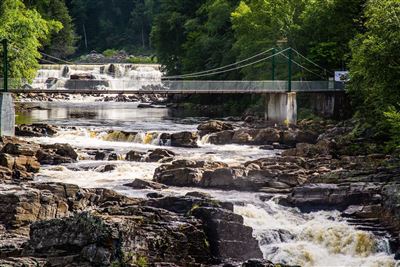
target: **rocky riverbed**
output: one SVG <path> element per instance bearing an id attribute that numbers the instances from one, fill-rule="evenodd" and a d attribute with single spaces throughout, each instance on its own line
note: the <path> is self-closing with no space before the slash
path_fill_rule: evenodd
<path id="1" fill-rule="evenodd" d="M 321 266 L 325 257 L 310 253 L 309 245 L 314 244 L 326 248 L 338 260 L 332 265 L 371 266 L 393 266 L 399 252 L 399 196 L 400 160 L 398 155 L 350 153 L 349 145 L 343 137 L 352 130 L 351 122 L 335 123 L 305 121 L 296 126 L 276 126 L 248 118 L 244 121 L 206 121 L 193 130 L 174 132 L 167 131 L 85 130 L 76 127 L 56 126 L 45 124 L 23 125 L 17 127 L 16 132 L 21 138 L 2 138 L 1 143 L 0 164 L 1 168 L 0 198 L 2 207 L 0 215 L 0 266 L 275 266 L 272 262 L 283 265 Z M 131 163 L 151 170 L 151 177 L 126 174 L 114 190 L 102 185 L 80 187 L 51 178 L 62 173 L 70 177 L 61 180 L 79 182 L 79 175 L 110 176 Z M 202 153 L 200 157 L 194 156 L 206 143 L 220 149 L 234 145 L 249 155 L 245 160 L 224 158 L 231 153 L 218 155 L 219 151 Z M 98 140 L 100 146 L 92 146 L 88 143 L 56 144 L 60 134 L 67 140 L 76 140 L 78 134 L 66 139 L 66 133 L 86 132 L 85 140 Z M 119 149 L 117 143 L 151 144 L 150 149 Z M 314 224 L 318 221 L 328 225 L 326 229 Z M 111 143 L 116 146 L 112 148 L 103 147 Z M 263 151 L 270 156 L 261 157 Z"/>

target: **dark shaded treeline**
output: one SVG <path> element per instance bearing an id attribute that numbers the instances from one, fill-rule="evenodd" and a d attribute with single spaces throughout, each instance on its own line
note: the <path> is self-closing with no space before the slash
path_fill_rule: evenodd
<path id="1" fill-rule="evenodd" d="M 332 75 L 334 70 L 350 70 L 351 81 L 348 88 L 360 124 L 353 136 L 363 136 L 394 149 L 400 145 L 400 86 L 398 78 L 400 74 L 399 50 L 400 36 L 400 4 L 398 0 L 253 0 L 27 0 L 3 0 L 0 4 L 0 37 L 9 39 L 11 44 L 10 57 L 10 71 L 14 78 L 32 78 L 35 74 L 40 50 L 58 57 L 67 58 L 95 50 L 99 52 L 109 49 L 124 49 L 131 53 L 156 55 L 168 75 L 183 74 L 215 68 L 242 60 L 273 47 L 281 48 L 292 47 L 327 70 L 321 69 L 295 53 L 293 58 L 312 72 L 298 68 L 294 70 L 294 79 L 319 79 Z M 271 62 L 265 61 L 246 68 L 216 75 L 196 78 L 207 79 L 271 79 Z M 277 60 L 277 79 L 287 79 L 287 60 L 281 56 Z"/>

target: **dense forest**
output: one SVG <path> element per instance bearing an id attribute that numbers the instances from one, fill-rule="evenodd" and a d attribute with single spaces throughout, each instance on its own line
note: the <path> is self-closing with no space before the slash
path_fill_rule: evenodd
<path id="1" fill-rule="evenodd" d="M 370 138 L 384 142 L 391 149 L 400 145 L 400 43 L 400 1 L 394 0 L 196 0 L 2 0 L 0 5 L 0 38 L 7 38 L 10 42 L 11 75 L 16 78 L 33 78 L 42 52 L 61 58 L 71 58 L 93 51 L 102 52 L 108 49 L 123 49 L 129 53 L 155 55 L 170 76 L 215 68 L 242 60 L 273 47 L 282 49 L 292 47 L 331 73 L 325 73 L 307 61 L 300 61 L 315 73 L 330 77 L 333 70 L 350 70 L 351 80 L 348 85 L 356 116 L 360 123 L 354 135 L 366 135 Z M 238 79 L 269 79 L 271 64 L 266 61 L 248 68 L 223 74 L 213 78 Z M 317 78 L 312 75 L 299 73 L 307 78 Z"/>

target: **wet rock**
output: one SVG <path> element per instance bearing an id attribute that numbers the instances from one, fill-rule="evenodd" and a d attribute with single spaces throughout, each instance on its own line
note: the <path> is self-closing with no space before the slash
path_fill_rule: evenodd
<path id="1" fill-rule="evenodd" d="M 225 164 L 214 162 L 175 161 L 170 164 L 164 164 L 156 169 L 154 175 L 154 180 L 161 183 L 172 186 L 187 186 L 207 188 L 214 188 L 226 190 L 253 191 L 265 192 L 261 189 L 270 188 L 286 193 L 290 192 L 292 187 L 302 184 L 307 180 L 309 171 L 305 170 L 301 165 L 302 161 L 297 162 L 291 158 L 267 158 L 245 163 L 244 166 L 233 167 L 229 167 Z"/>
<path id="2" fill-rule="evenodd" d="M 211 253 L 216 257 L 222 259 L 246 260 L 250 258 L 262 258 L 262 253 L 259 247 L 258 241 L 252 236 L 253 229 L 243 225 L 243 218 L 239 215 L 233 213 L 223 209 L 208 207 L 200 207 L 192 210 L 191 214 L 202 221 L 204 225 L 204 229 L 209 241 Z"/>
<path id="3" fill-rule="evenodd" d="M 302 143 L 298 143 L 295 148 L 287 150 L 282 153 L 283 156 L 292 156 L 307 157 L 311 157 L 331 155 L 334 151 L 335 147 L 335 143 L 332 142 L 324 139 L 319 141 L 315 144 Z"/>
<path id="4" fill-rule="evenodd" d="M 336 209 L 343 210 L 352 205 L 356 205 L 371 204 L 371 199 L 373 199 L 374 195 L 379 194 L 381 187 L 373 184 L 365 183 L 353 183 L 351 184 L 345 184 L 341 185 L 333 184 L 310 184 L 298 187 L 295 188 L 287 200 L 290 204 L 300 208 L 302 211 L 309 211 L 323 209 Z"/>
<path id="5" fill-rule="evenodd" d="M 172 160 L 175 155 L 175 154 L 173 151 L 165 149 L 157 149 L 150 151 L 150 153 L 146 158 L 146 162 L 157 162 L 161 161 Z"/>
<path id="6" fill-rule="evenodd" d="M 41 164 L 48 165 L 57 165 L 65 163 L 71 163 L 76 161 L 78 157 L 78 155 L 72 147 L 68 144 L 53 144 L 49 145 L 40 145 L 41 149 L 37 151 L 36 156 L 38 160 Z"/>
<path id="7" fill-rule="evenodd" d="M 159 167 L 155 170 L 154 179 L 156 181 L 167 185 L 180 186 L 197 186 L 201 182 L 203 171 L 206 169 L 214 169 L 218 168 L 222 166 L 228 166 L 222 163 L 216 162 L 193 161 L 183 160 L 177 160 L 179 161 L 174 161 L 170 164 L 165 164 Z"/>
<path id="8" fill-rule="evenodd" d="M 170 142 L 171 138 L 171 134 L 167 133 L 162 133 L 160 136 L 160 145 L 166 145 Z"/>
<path id="9" fill-rule="evenodd" d="M 35 221 L 51 219 L 59 217 L 65 217 L 68 213 L 68 205 L 64 199 L 60 199 L 48 191 L 43 191 L 36 189 L 18 186 L 4 185 L 0 185 L 0 223 L 9 228 L 23 232 L 27 231 L 26 227 Z"/>
<path id="10" fill-rule="evenodd" d="M 95 160 L 104 160 L 106 157 L 106 153 L 102 151 L 96 151 L 95 154 Z"/>
<path id="11" fill-rule="evenodd" d="M 259 131 L 258 132 L 254 139 L 254 143 L 258 145 L 269 145 L 273 143 L 281 141 L 280 140 L 280 133 L 278 129 L 272 128 L 265 128 L 267 129 L 262 129 Z"/>
<path id="12" fill-rule="evenodd" d="M 36 137 L 53 136 L 58 132 L 57 128 L 53 126 L 45 124 L 34 124 L 30 125 L 17 125 L 15 128 L 15 134 L 16 136 L 29 137 Z"/>
<path id="13" fill-rule="evenodd" d="M 171 134 L 171 146 L 177 147 L 196 148 L 198 147 L 197 141 L 198 139 L 197 133 L 189 132 L 179 132 L 181 133 L 177 133 Z"/>
<path id="14" fill-rule="evenodd" d="M 78 73 L 70 75 L 70 79 L 73 80 L 94 80 L 96 79 L 94 75 L 89 73 Z"/>
<path id="15" fill-rule="evenodd" d="M 231 124 L 220 121 L 215 120 L 211 120 L 211 121 L 206 122 L 199 125 L 197 128 L 201 137 L 207 134 L 224 131 L 229 130 L 233 130 L 233 126 Z"/>
<path id="16" fill-rule="evenodd" d="M 211 144 L 219 145 L 230 144 L 232 143 L 232 139 L 234 134 L 234 131 L 220 131 L 222 132 L 213 133 L 207 136 L 207 142 Z"/>
<path id="17" fill-rule="evenodd" d="M 119 264 L 134 266 L 140 264 L 155 264 L 164 262 L 185 265 L 193 263 L 207 263 L 210 259 L 209 249 L 204 241 L 206 237 L 203 232 L 199 221 L 181 216 L 162 210 L 146 207 L 131 206 L 123 209 L 115 208 L 105 210 L 100 214 L 92 214 L 84 213 L 68 218 L 35 223 L 31 228 L 30 239 L 25 254 L 45 257 L 51 264 L 56 265 L 64 264 L 63 266 L 73 263 L 77 264 L 95 266 L 107 266 Z"/>
<path id="18" fill-rule="evenodd" d="M 131 151 L 127 153 L 125 158 L 127 161 L 138 162 L 142 161 L 143 160 L 146 153 L 142 152 L 135 151 Z"/>
<path id="19" fill-rule="evenodd" d="M 156 192 L 150 192 L 152 193 L 148 193 L 146 196 L 149 198 L 162 198 L 165 196 L 161 194 Z"/>
<path id="20" fill-rule="evenodd" d="M 253 143 L 254 140 L 258 133 L 258 130 L 254 129 L 240 129 L 236 131 L 235 131 L 233 136 L 232 138 L 232 142 L 236 144 L 249 144 Z"/>
<path id="21" fill-rule="evenodd" d="M 108 165 L 101 166 L 98 168 L 96 168 L 96 171 L 98 171 L 102 173 L 114 171 L 117 167 L 116 165 L 110 164 L 106 164 Z"/>
<path id="22" fill-rule="evenodd" d="M 273 145 L 264 145 L 259 147 L 261 148 L 259 149 L 266 150 L 274 150 L 275 149 Z"/>
<path id="23" fill-rule="evenodd" d="M 162 184 L 150 181 L 148 181 L 140 179 L 136 179 L 131 183 L 125 184 L 125 186 L 130 187 L 134 189 L 152 189 L 159 190 L 168 188 L 168 187 Z"/>
<path id="24" fill-rule="evenodd" d="M 114 153 L 110 153 L 108 156 L 108 161 L 117 161 L 119 157 L 118 154 Z"/>
<path id="25" fill-rule="evenodd" d="M 198 192 L 194 191 L 196 192 L 189 192 L 184 196 L 193 197 L 205 199 L 210 199 L 212 198 L 210 194 L 203 192 Z"/>
<path id="26" fill-rule="evenodd" d="M 262 234 L 259 242 L 260 246 L 278 243 L 285 243 L 289 242 L 295 238 L 293 234 L 286 230 L 282 229 L 272 229 L 264 232 Z"/>
<path id="27" fill-rule="evenodd" d="M 5 259 L 0 259 L 0 266 L 7 267 L 27 267 L 31 266 L 40 267 L 44 267 L 48 266 L 48 262 L 44 259 L 35 258 L 29 257 L 9 257 Z"/>

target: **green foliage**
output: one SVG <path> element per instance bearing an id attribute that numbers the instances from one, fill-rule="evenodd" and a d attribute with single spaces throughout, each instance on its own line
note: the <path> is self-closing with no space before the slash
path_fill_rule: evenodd
<path id="1" fill-rule="evenodd" d="M 137 266 L 140 267 L 147 267 L 148 265 L 148 261 L 146 257 L 144 256 L 138 256 L 136 263 Z"/>
<path id="2" fill-rule="evenodd" d="M 120 0 L 116 1 L 104 0 L 66 0 L 67 5 L 74 20 L 76 30 L 80 38 L 78 44 L 79 52 L 88 52 L 92 50 L 102 51 L 108 48 L 120 49 L 124 49 L 128 51 L 133 51 L 140 47 L 146 50 L 150 49 L 149 37 L 153 21 L 154 14 L 158 9 L 158 0 Z"/>
<path id="3" fill-rule="evenodd" d="M 291 37 L 293 31 L 297 26 L 299 22 L 299 17 L 305 6 L 306 0 L 283 0 L 279 1 L 269 0 L 247 0 L 241 2 L 237 8 L 232 14 L 232 22 L 236 40 L 234 44 L 234 49 L 238 55 L 238 59 L 244 59 L 273 47 L 283 46 L 283 48 L 289 46 L 293 41 Z M 270 61 L 265 61 L 243 70 L 246 79 L 270 79 Z"/>
<path id="4" fill-rule="evenodd" d="M 38 51 L 42 44 L 44 42 L 49 38 L 50 34 L 59 31 L 62 27 L 61 23 L 51 20 L 46 20 L 35 10 L 27 9 L 23 2 L 20 0 L 3 0 L 0 4 L 0 39 L 5 39 L 9 40 L 10 77 L 18 79 L 24 78 L 31 79 L 36 75 L 36 70 L 38 66 L 38 59 L 41 57 Z"/>
<path id="5" fill-rule="evenodd" d="M 156 57 L 152 57 L 138 56 L 131 56 L 128 60 L 129 63 L 136 64 L 157 64 L 158 62 Z"/>
<path id="6" fill-rule="evenodd" d="M 389 109 L 389 111 L 384 113 L 385 116 L 390 125 L 391 140 L 389 144 L 390 149 L 391 148 L 400 148 L 400 112 L 395 109 L 393 107 Z"/>
<path id="7" fill-rule="evenodd" d="M 292 36 L 295 47 L 322 66 L 331 70 L 341 69 L 345 69 L 351 58 L 349 43 L 358 32 L 362 31 L 362 13 L 366 0 L 320 0 L 316 1 L 308 0 L 304 10 L 300 17 L 299 25 L 295 29 Z"/>
<path id="8" fill-rule="evenodd" d="M 151 42 L 156 51 L 157 56 L 159 61 L 165 68 L 170 75 L 180 74 L 183 70 L 182 63 L 185 55 L 185 51 L 183 47 L 188 37 L 188 32 L 187 27 L 190 27 L 192 19 L 196 19 L 196 12 L 205 2 L 205 0 L 165 0 L 160 3 L 160 10 L 154 21 L 153 28 L 151 34 Z"/>
<path id="9" fill-rule="evenodd" d="M 351 44 L 353 57 L 350 65 L 351 69 L 351 82 L 349 90 L 353 100 L 353 104 L 357 110 L 357 115 L 363 122 L 363 124 L 368 125 L 371 138 L 381 141 L 387 141 L 390 137 L 388 134 L 393 127 L 394 109 L 399 110 L 400 96 L 400 81 L 398 78 L 400 75 L 400 54 L 399 50 L 400 38 L 400 2 L 393 0 L 369 0 L 365 10 L 365 32 L 357 36 Z"/>
<path id="10" fill-rule="evenodd" d="M 44 50 L 46 53 L 56 57 L 65 58 L 68 56 L 73 54 L 76 50 L 75 45 L 77 38 L 71 16 L 70 17 L 69 12 L 64 0 L 25 0 L 27 7 L 31 9 L 35 9 L 47 20 L 55 20 L 61 22 L 63 28 L 58 32 L 54 32 L 51 36 L 48 41 L 44 43 Z"/>
<path id="11" fill-rule="evenodd" d="M 102 54 L 106 57 L 111 57 L 116 55 L 117 53 L 118 55 L 118 50 L 114 49 L 108 49 L 104 51 L 103 52 Z"/>

